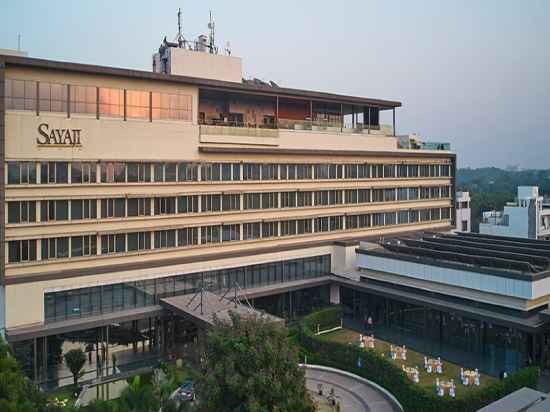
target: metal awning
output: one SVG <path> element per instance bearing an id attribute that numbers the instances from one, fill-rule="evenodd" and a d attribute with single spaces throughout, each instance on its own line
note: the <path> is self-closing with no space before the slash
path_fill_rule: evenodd
<path id="1" fill-rule="evenodd" d="M 236 313 L 242 318 L 261 317 L 273 323 L 284 325 L 284 319 L 271 315 L 255 309 L 248 304 L 240 302 L 222 295 L 218 295 L 207 291 L 200 291 L 194 294 L 188 294 L 160 299 L 160 303 L 163 308 L 170 311 L 176 315 L 194 322 L 201 326 L 206 328 L 212 326 L 216 319 L 229 322 L 231 313 Z"/>

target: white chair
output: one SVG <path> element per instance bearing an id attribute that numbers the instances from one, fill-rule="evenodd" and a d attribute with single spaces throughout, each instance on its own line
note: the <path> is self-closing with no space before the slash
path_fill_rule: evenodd
<path id="1" fill-rule="evenodd" d="M 478 373 L 475 377 L 474 382 L 475 385 L 478 386 L 480 385 L 480 378 Z"/>
<path id="2" fill-rule="evenodd" d="M 449 390 L 449 394 L 453 399 L 455 396 L 455 390 L 454 386 L 451 386 Z"/>
<path id="3" fill-rule="evenodd" d="M 464 377 L 464 370 L 461 366 L 460 373 L 460 377 L 463 382 L 464 378 L 463 380 Z"/>
<path id="4" fill-rule="evenodd" d="M 424 356 L 424 368 L 427 369 L 428 361 L 427 362 L 427 358 L 428 357 Z"/>
<path id="5" fill-rule="evenodd" d="M 439 374 L 442 374 L 442 369 L 441 364 L 438 364 L 436 368 L 436 372 Z"/>
<path id="6" fill-rule="evenodd" d="M 432 372 L 432 366 L 433 365 L 429 364 L 427 366 L 427 373 L 431 374 Z"/>

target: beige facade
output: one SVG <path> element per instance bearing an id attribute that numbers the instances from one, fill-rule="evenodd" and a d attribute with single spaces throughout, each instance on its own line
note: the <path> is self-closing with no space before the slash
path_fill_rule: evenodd
<path id="1" fill-rule="evenodd" d="M 332 267 L 349 266 L 350 251 L 337 250 L 334 241 L 352 238 L 379 237 L 403 231 L 444 228 L 451 224 L 454 188 L 454 157 L 453 153 L 399 149 L 396 138 L 377 131 L 366 133 L 334 128 L 327 130 L 246 129 L 215 126 L 208 129 L 199 123 L 201 85 L 179 79 L 107 73 L 81 68 L 54 69 L 7 62 L 4 72 L 4 79 L 69 85 L 69 95 L 78 85 L 96 88 L 99 97 L 101 88 L 124 90 L 124 101 L 129 104 L 130 91 L 141 91 L 153 101 L 156 92 L 183 96 L 191 103 L 187 119 L 153 119 L 154 107 L 143 108 L 136 104 L 136 112 L 149 113 L 149 117 L 130 119 L 130 108 L 125 106 L 124 115 L 119 117 L 64 111 L 14 109 L 5 104 L 4 205 L 4 265 L 5 325 L 7 329 L 43 324 L 45 320 L 44 293 L 153 278 L 324 254 L 332 255 Z M 149 238 L 150 247 L 131 251 L 103 251 L 110 235 L 126 235 L 138 232 Z M 157 213 L 158 198 L 174 198 L 174 206 L 196 195 L 198 211 Z M 46 123 L 48 133 L 79 130 L 79 144 L 68 144 L 60 139 L 45 143 L 39 128 Z M 230 180 L 206 179 L 204 164 L 231 164 Z M 190 235 L 197 237 L 182 246 L 180 239 L 169 247 L 156 247 L 157 236 L 180 236 L 178 230 L 193 229 Z M 168 179 L 170 164 L 198 165 L 196 179 L 180 180 L 182 169 L 178 169 L 178 178 Z M 73 237 L 93 239 L 95 251 L 84 256 L 72 256 Z M 94 217 L 72 219 L 74 201 L 87 200 L 95 205 Z M 83 162 L 93 170 L 94 181 L 79 184 L 73 181 L 73 166 Z M 53 166 L 43 167 L 49 162 L 67 163 L 67 182 L 43 183 L 52 176 Z M 227 211 L 220 207 L 205 211 L 209 196 L 229 195 L 235 204 Z M 34 182 L 13 183 L 13 169 L 33 167 L 37 176 Z M 19 208 L 34 204 L 35 218 L 17 222 L 11 220 L 16 201 Z M 149 181 L 129 182 L 129 163 L 138 163 L 150 174 Z M 108 199 L 124 199 L 124 216 L 103 216 Z M 256 165 L 268 165 L 278 178 L 258 179 L 246 175 Z M 129 199 L 144 199 L 148 212 L 129 217 Z M 125 182 L 115 182 L 103 177 L 110 167 L 125 167 Z M 247 193 L 253 201 L 263 193 L 272 193 L 269 207 L 247 207 Z M 332 164 L 340 176 L 319 179 L 317 165 Z M 287 196 L 299 199 L 303 192 L 312 193 L 303 206 L 283 206 Z M 368 176 L 345 175 L 365 163 L 368 167 Z M 307 176 L 291 178 L 286 166 L 301 168 Z M 67 247 L 67 256 L 51 256 L 53 245 Z M 229 225 L 233 238 L 229 241 L 215 241 Z M 34 259 L 22 257 L 29 253 L 27 241 L 33 241 Z M 204 232 L 215 226 L 220 232 L 211 239 Z M 56 212 L 66 205 L 66 218 L 58 219 Z M 426 176 L 408 174 L 415 170 L 430 170 Z M 357 192 L 369 198 L 363 202 L 355 201 Z M 158 170 L 163 170 L 163 181 L 156 181 Z M 58 244 L 50 239 L 69 239 Z M 356 215 L 365 216 L 362 225 Z M 419 193 L 429 193 L 424 199 Z"/>

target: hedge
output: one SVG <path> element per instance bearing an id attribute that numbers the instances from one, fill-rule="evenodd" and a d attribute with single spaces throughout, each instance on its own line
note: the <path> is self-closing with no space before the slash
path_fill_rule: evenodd
<path id="1" fill-rule="evenodd" d="M 374 382 L 389 390 L 399 401 L 406 412 L 434 412 L 438 411 L 453 412 L 474 412 L 512 392 L 525 386 L 536 389 L 540 373 L 538 367 L 529 367 L 521 370 L 505 379 L 494 383 L 486 387 L 471 391 L 459 398 L 440 397 L 420 386 L 413 383 L 402 370 L 375 351 L 365 351 L 353 345 L 339 343 L 324 340 L 314 335 L 318 323 L 322 320 L 325 326 L 338 324 L 342 314 L 341 308 L 335 307 L 317 312 L 305 317 L 298 326 L 296 337 L 303 353 L 307 358 L 308 363 L 328 366 L 344 370 L 358 375 Z M 362 361 L 362 368 L 357 367 L 357 362 L 360 357 Z"/>

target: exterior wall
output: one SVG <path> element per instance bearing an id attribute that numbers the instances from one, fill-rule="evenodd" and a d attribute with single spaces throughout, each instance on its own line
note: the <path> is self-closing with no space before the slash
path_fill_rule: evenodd
<path id="1" fill-rule="evenodd" d="M 449 164 L 452 155 L 447 152 L 423 156 L 422 152 L 397 150 L 395 138 L 382 136 L 341 134 L 310 131 L 278 131 L 270 154 L 237 153 L 217 154 L 199 152 L 200 147 L 236 145 L 232 137 L 222 136 L 226 142 L 203 142 L 197 119 L 198 107 L 198 87 L 159 81 L 149 81 L 109 76 L 9 67 L 5 76 L 15 79 L 151 91 L 181 91 L 192 96 L 192 121 L 129 120 L 74 114 L 69 118 L 64 114 L 10 111 L 6 115 L 6 161 L 170 161 L 300 163 L 380 163 Z M 5 273 L 5 311 L 7 329 L 44 322 L 44 293 L 62 288 L 71 289 L 94 285 L 178 274 L 328 253 L 333 254 L 333 268 L 350 267 L 353 257 L 349 247 L 337 251 L 331 246 L 310 247 L 306 242 L 327 244 L 344 237 L 382 236 L 386 234 L 415 229 L 436 229 L 449 226 L 450 218 L 438 221 L 300 235 L 287 238 L 283 237 L 194 246 L 183 249 L 152 250 L 115 255 L 101 255 L 93 256 L 70 259 L 39 260 L 27 263 L 8 264 Z M 7 240 L 77 235 L 95 235 L 99 240 L 101 234 L 237 223 L 257 221 L 309 218 L 320 216 L 395 211 L 401 209 L 453 207 L 450 198 L 371 204 L 344 204 L 287 209 L 243 210 L 172 215 L 73 221 L 25 223 L 4 225 Z M 407 186 L 441 186 L 454 184 L 452 177 L 420 177 L 329 181 L 331 180 L 193 182 L 151 183 L 33 184 L 11 185 L 0 193 L 9 201 L 60 199 L 95 199 L 119 197 L 135 197 L 176 196 L 185 194 L 232 193 L 333 189 L 341 190 L 363 188 L 397 188 Z M 45 147 L 36 145 L 37 129 L 41 123 L 48 123 L 51 128 L 81 129 L 81 147 Z M 363 154 L 330 156 L 322 153 L 294 155 L 278 153 L 277 149 L 312 149 L 344 149 L 348 151 L 358 150 Z M 237 251 L 249 252 L 249 256 L 212 259 L 212 255 L 230 254 Z M 258 253 L 258 248 L 265 247 L 286 247 L 284 252 Z M 261 139 L 253 138 L 245 147 L 263 147 Z M 194 257 L 194 263 L 162 263 Z M 1 169 L 2 185 L 7 182 L 4 165 Z M 130 271 L 121 265 L 141 265 Z M 2 206 L 2 220 L 7 223 Z M 1 265 L 7 261 L 3 255 Z"/>
<path id="2" fill-rule="evenodd" d="M 462 270 L 433 266 L 394 259 L 362 254 L 357 255 L 357 265 L 361 268 L 390 273 L 409 278 L 417 279 L 479 291 L 529 300 L 537 299 L 550 294 L 550 278 L 536 281 L 517 280 Z"/>
<path id="3" fill-rule="evenodd" d="M 211 54 L 206 52 L 199 52 L 176 48 L 168 48 L 169 57 L 168 68 L 170 74 L 202 78 L 228 81 L 241 83 L 242 79 L 242 60 L 240 57 Z"/>

